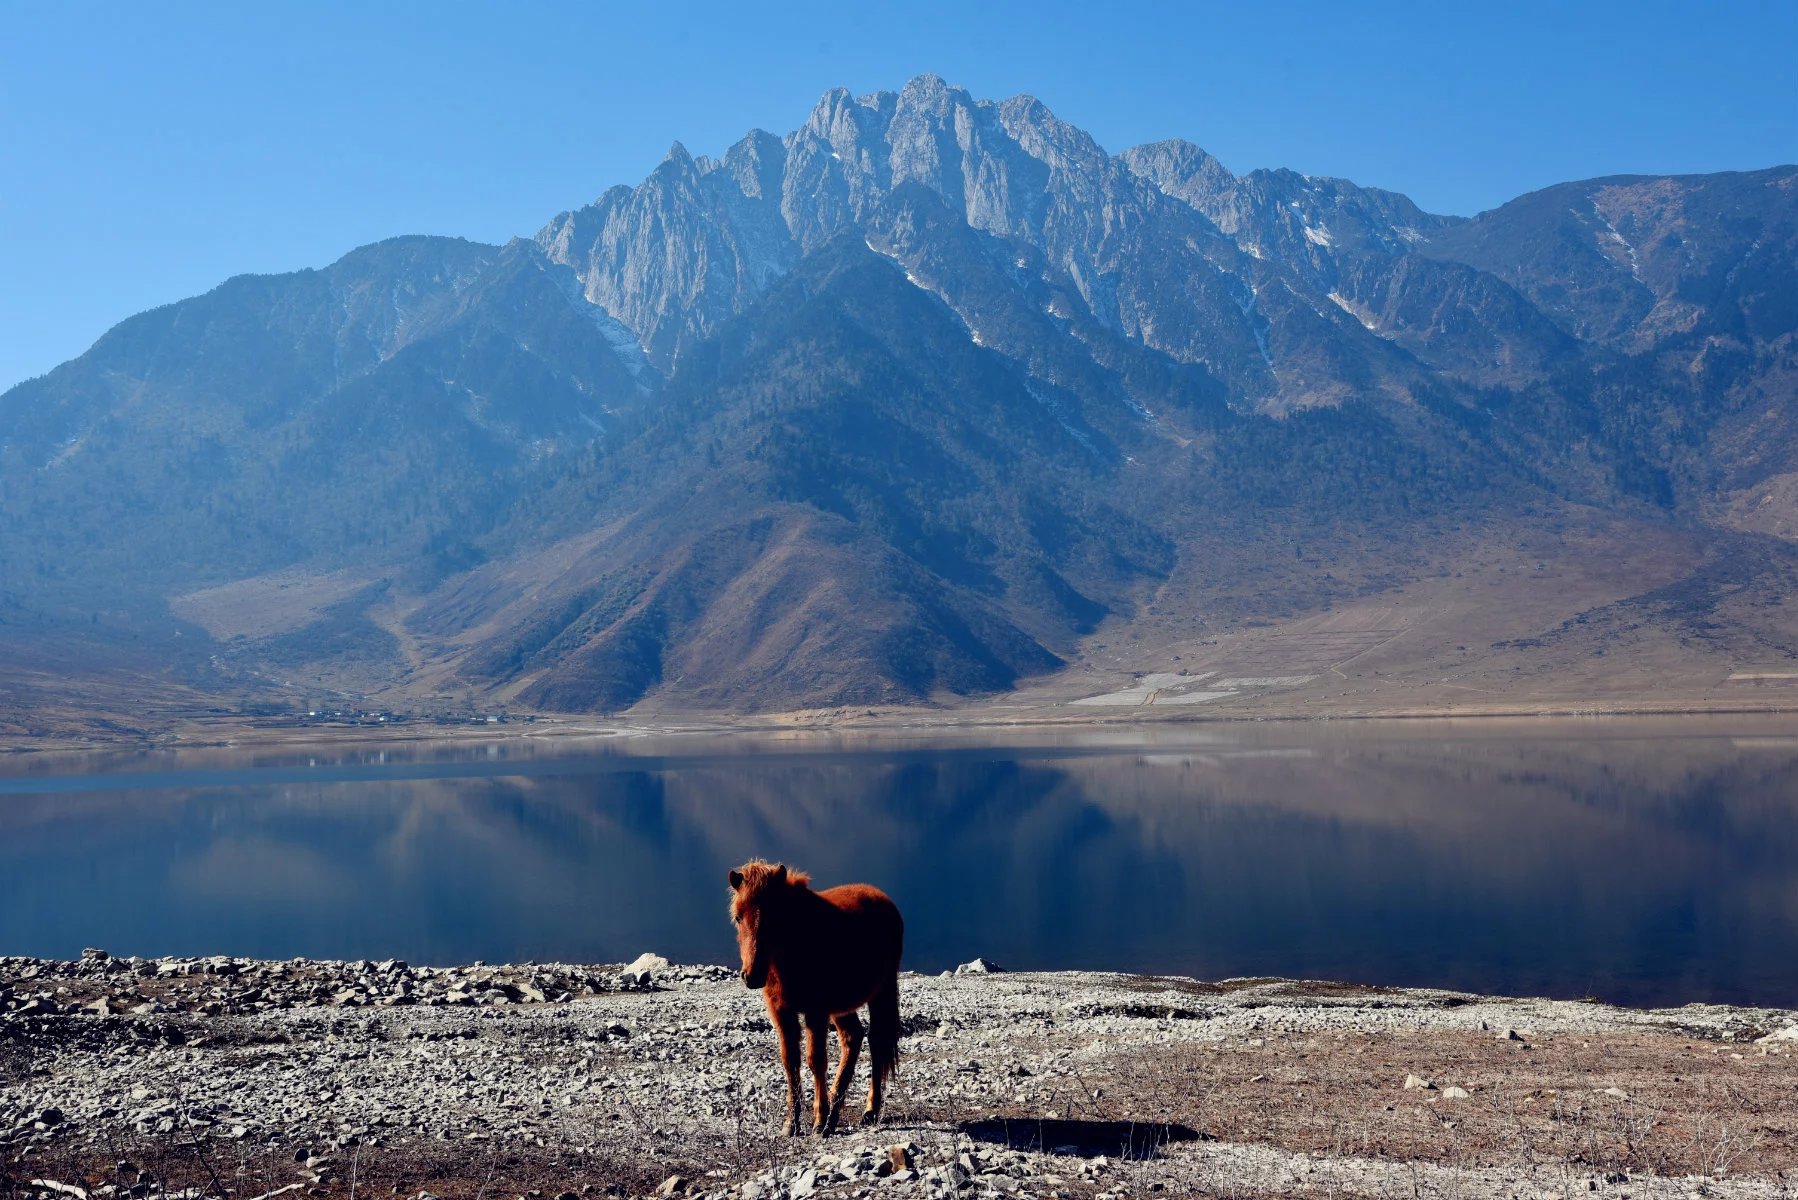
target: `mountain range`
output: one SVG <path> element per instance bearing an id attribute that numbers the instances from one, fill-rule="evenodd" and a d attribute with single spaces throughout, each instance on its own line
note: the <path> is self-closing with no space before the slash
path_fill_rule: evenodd
<path id="1" fill-rule="evenodd" d="M 656 170 L 503 246 L 410 236 L 362 247 L 322 270 L 245 277 L 120 323 L 81 356 L 0 396 L 0 644 L 14 648 L 0 685 L 16 733 L 59 682 L 124 675 L 204 695 L 573 712 L 764 711 L 981 702 L 1238 712 L 1342 703 L 1437 703 L 1534 695 L 1728 697 L 1798 654 L 1789 590 L 1798 565 L 1798 167 L 1694 176 L 1619 176 L 1548 187 L 1471 218 L 1429 214 L 1400 194 L 1280 169 L 1235 175 L 1195 144 L 1170 140 L 1112 154 L 1027 95 L 993 103 L 924 75 L 897 92 L 828 92 L 794 133 L 752 132 L 716 159 L 674 145 Z"/>

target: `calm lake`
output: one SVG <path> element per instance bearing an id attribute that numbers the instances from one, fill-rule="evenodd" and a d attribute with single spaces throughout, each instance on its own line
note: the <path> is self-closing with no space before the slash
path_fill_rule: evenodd
<path id="1" fill-rule="evenodd" d="M 1311 723 L 915 736 L 649 737 L 293 750 L 15 756 L 0 762 L 0 953 L 71 957 L 90 944 L 116 953 L 403 958 L 416 962 L 627 960 L 649 949 L 679 961 L 733 962 L 735 944 L 725 914 L 727 868 L 756 855 L 808 868 L 820 885 L 866 879 L 890 891 L 908 919 L 906 966 L 933 972 L 979 955 L 1016 969 L 1081 968 L 1223 976 L 1277 975 L 1667 1004 L 1706 1000 L 1798 1006 L 1798 722 L 1686 718 L 1653 721 Z"/>

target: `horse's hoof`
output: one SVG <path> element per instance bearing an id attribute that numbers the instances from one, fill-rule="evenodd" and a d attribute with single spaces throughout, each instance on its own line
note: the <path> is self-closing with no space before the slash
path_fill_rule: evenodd
<path id="1" fill-rule="evenodd" d="M 864 1127 L 869 1127 L 879 1124 L 879 1113 L 875 1110 L 870 1109 L 863 1112 L 860 1118 L 860 1125 Z"/>
<path id="2" fill-rule="evenodd" d="M 798 1135 L 799 1129 L 797 1119 L 789 1117 L 785 1122 L 782 1129 L 782 1136 L 791 1137 Z"/>

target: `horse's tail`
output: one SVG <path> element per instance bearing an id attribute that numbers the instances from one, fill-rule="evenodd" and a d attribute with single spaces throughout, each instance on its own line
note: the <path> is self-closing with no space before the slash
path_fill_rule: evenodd
<path id="1" fill-rule="evenodd" d="M 899 1055 L 900 1024 L 898 979 L 896 974 L 874 995 L 869 1004 L 869 1039 L 872 1076 L 883 1086 L 896 1074 Z"/>

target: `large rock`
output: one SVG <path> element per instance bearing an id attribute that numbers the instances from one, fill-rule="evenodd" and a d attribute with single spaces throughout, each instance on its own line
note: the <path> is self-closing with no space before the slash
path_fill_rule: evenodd
<path id="1" fill-rule="evenodd" d="M 647 951 L 622 969 L 619 977 L 624 986 L 632 988 L 641 988 L 649 986 L 657 973 L 671 970 L 671 963 L 664 957 Z"/>
<path id="2" fill-rule="evenodd" d="M 668 970 L 671 966 L 669 960 L 662 956 L 651 952 L 644 952 L 624 968 L 625 972 L 640 972 Z"/>
<path id="3" fill-rule="evenodd" d="M 978 957 L 970 962 L 959 965 L 954 971 L 957 976 L 999 973 L 1003 972 L 1004 968 L 983 958 Z"/>

